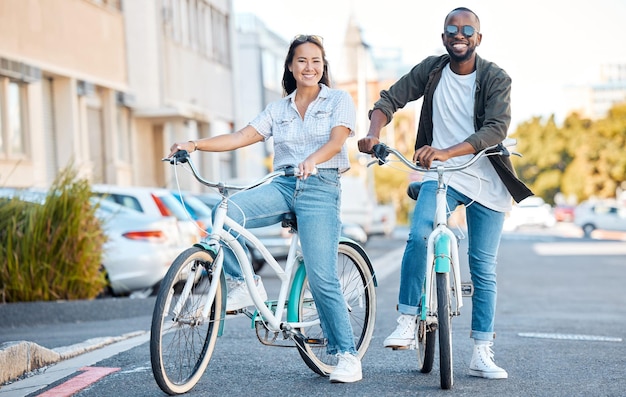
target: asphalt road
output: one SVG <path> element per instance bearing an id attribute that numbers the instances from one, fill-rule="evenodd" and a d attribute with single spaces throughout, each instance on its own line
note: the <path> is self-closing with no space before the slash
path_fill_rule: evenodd
<path id="1" fill-rule="evenodd" d="M 471 303 L 467 300 L 461 315 L 453 321 L 453 341 L 455 376 L 454 394 L 462 396 L 625 396 L 626 391 L 626 298 L 623 293 L 623 281 L 626 277 L 626 243 L 561 237 L 545 231 L 530 232 L 503 236 L 498 268 L 499 294 L 496 325 L 497 337 L 495 347 L 496 361 L 510 373 L 508 380 L 490 381 L 467 376 L 467 369 L 471 355 L 470 324 Z M 192 396 L 253 394 L 257 396 L 293 395 L 299 396 L 353 395 L 366 396 L 450 394 L 439 389 L 438 366 L 428 375 L 418 373 L 415 351 L 391 351 L 382 347 L 382 341 L 396 324 L 397 267 L 404 238 L 374 241 L 369 247 L 379 279 L 376 328 L 371 346 L 363 361 L 364 380 L 355 384 L 337 385 L 312 373 L 293 349 L 267 347 L 258 343 L 247 318 L 232 318 L 227 324 L 227 331 L 220 340 L 210 366 L 198 385 L 188 395 Z M 0 305 L 0 328 L 1 342 L 18 335 L 51 347 L 65 346 L 94 336 L 121 335 L 127 332 L 149 329 L 153 298 L 143 299 L 108 299 L 85 302 L 64 302 Z M 121 393 L 130 396 L 163 396 L 152 376 L 146 335 L 128 339 L 135 341 L 126 348 L 119 342 L 52 366 L 24 380 L 0 388 L 0 396 L 35 395 L 76 378 L 77 370 L 83 366 L 121 369 L 76 394 L 80 396 L 107 396 Z M 262 273 L 267 288 L 273 281 Z"/>

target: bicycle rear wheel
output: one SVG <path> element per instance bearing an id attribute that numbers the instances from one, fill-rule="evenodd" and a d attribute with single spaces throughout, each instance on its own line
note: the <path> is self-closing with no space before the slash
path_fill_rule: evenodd
<path id="1" fill-rule="evenodd" d="M 153 374 L 158 385 L 165 392 L 171 395 L 185 393 L 194 387 L 201 377 L 211 358 L 219 332 L 222 319 L 223 293 L 220 277 L 212 274 L 212 267 L 215 257 L 213 253 L 197 247 L 193 247 L 184 251 L 176 258 L 162 282 L 156 301 L 152 320 L 150 344 L 151 362 Z M 214 283 L 218 283 L 215 299 L 211 302 L 205 302 L 209 287 Z M 208 318 L 203 319 L 201 314 L 206 304 L 211 304 Z M 191 290 L 183 297 L 184 288 L 187 281 Z"/>
<path id="2" fill-rule="evenodd" d="M 438 326 L 440 365 L 440 381 L 442 389 L 451 389 L 453 382 L 453 369 L 452 346 L 451 321 L 451 303 L 450 296 L 449 273 L 436 273 L 437 293 L 437 305 Z"/>
<path id="3" fill-rule="evenodd" d="M 338 252 L 338 273 L 345 301 L 348 309 L 359 359 L 363 357 L 369 346 L 373 333 L 376 314 L 376 296 L 374 275 L 369 265 L 369 260 L 362 250 L 355 248 L 358 246 L 345 242 L 340 242 Z M 297 349 L 307 366 L 315 372 L 325 377 L 333 370 L 337 363 L 337 356 L 328 354 L 325 336 L 320 325 L 300 329 L 301 333 L 306 336 L 308 341 L 312 341 Z M 312 321 L 319 317 L 310 289 L 307 278 L 305 278 L 298 302 L 299 322 Z"/>

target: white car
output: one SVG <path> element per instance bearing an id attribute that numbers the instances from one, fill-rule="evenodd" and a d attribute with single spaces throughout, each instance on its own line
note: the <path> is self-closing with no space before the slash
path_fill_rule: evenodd
<path id="1" fill-rule="evenodd" d="M 152 216 L 171 217 L 176 218 L 180 237 L 179 248 L 185 249 L 200 241 L 205 232 L 204 227 L 198 224 L 190 217 L 181 203 L 169 190 L 161 188 L 149 187 L 119 186 L 115 185 L 96 184 L 91 186 L 94 195 L 104 198 L 118 204 Z"/>
<path id="2" fill-rule="evenodd" d="M 518 228 L 530 226 L 548 228 L 555 226 L 556 222 L 551 206 L 544 201 L 541 197 L 535 196 L 531 196 L 514 205 L 505 219 L 503 229 L 506 231 L 513 231 L 518 229 Z"/>
<path id="3" fill-rule="evenodd" d="M 92 197 L 92 204 L 97 206 L 95 214 L 102 224 L 107 240 L 103 247 L 102 265 L 109 283 L 109 293 L 116 295 L 138 294 L 145 296 L 153 292 L 167 272 L 172 262 L 181 251 L 179 231 L 175 217 L 151 216 L 106 200 Z M 43 190 L 31 189 L 5 189 L 0 189 L 0 197 L 17 198 L 34 203 L 43 203 L 48 192 Z"/>
<path id="4" fill-rule="evenodd" d="M 626 207 L 620 205 L 614 202 L 598 202 L 594 203 L 586 202 L 575 208 L 574 224 L 580 227 L 583 231 L 585 237 L 590 237 L 593 231 L 597 229 L 608 231 L 626 231 Z"/>

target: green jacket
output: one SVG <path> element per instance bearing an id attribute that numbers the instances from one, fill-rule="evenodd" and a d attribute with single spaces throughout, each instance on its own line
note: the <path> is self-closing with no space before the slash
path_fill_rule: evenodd
<path id="1" fill-rule="evenodd" d="M 476 55 L 476 87 L 474 124 L 475 132 L 464 141 L 470 143 L 476 152 L 488 147 L 499 144 L 506 138 L 511 118 L 510 98 L 511 86 L 511 79 L 506 72 L 494 63 L 485 60 Z M 411 71 L 402 77 L 387 90 L 381 91 L 379 99 L 373 107 L 382 111 L 390 122 L 396 110 L 404 107 L 407 103 L 423 97 L 423 101 L 417 133 L 415 149 L 433 143 L 432 107 L 434 91 L 441 77 L 443 68 L 449 61 L 449 54 L 439 56 L 431 56 L 414 66 Z M 499 176 L 517 203 L 533 193 L 517 177 L 509 157 L 505 156 L 490 156 L 489 158 Z"/>

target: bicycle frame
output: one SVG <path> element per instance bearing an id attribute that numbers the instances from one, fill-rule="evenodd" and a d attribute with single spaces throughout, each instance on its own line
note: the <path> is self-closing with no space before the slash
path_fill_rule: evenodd
<path id="1" fill-rule="evenodd" d="M 452 272 L 454 282 L 454 286 L 457 312 L 463 305 L 463 297 L 461 293 L 460 269 L 457 238 L 447 225 L 447 208 L 446 193 L 447 189 L 443 181 L 444 170 L 442 166 L 437 167 L 438 181 L 438 185 L 436 193 L 435 227 L 429 236 L 427 244 L 425 286 L 423 297 L 421 319 L 425 320 L 429 312 L 437 312 L 437 300 L 434 299 L 436 291 L 431 291 L 434 284 L 434 273 L 447 273 Z"/>

